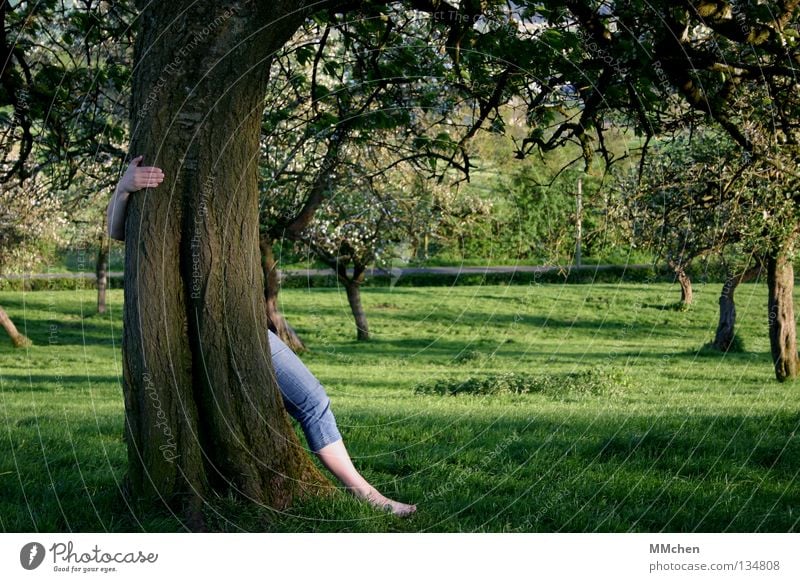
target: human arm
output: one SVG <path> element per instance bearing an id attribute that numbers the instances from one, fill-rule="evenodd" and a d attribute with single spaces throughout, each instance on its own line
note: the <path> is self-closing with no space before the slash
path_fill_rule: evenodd
<path id="1" fill-rule="evenodd" d="M 107 209 L 107 217 L 108 233 L 111 238 L 120 241 L 124 240 L 125 214 L 128 199 L 131 193 L 144 188 L 154 188 L 160 184 L 164 176 L 163 171 L 157 167 L 143 167 L 138 165 L 144 157 L 140 155 L 132 160 L 116 187 Z"/>

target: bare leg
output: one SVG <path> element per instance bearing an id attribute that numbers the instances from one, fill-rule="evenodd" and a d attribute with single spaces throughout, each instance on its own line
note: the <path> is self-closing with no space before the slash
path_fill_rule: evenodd
<path id="1" fill-rule="evenodd" d="M 405 517 L 416 511 L 416 505 L 405 504 L 386 498 L 367 482 L 354 466 L 342 440 L 341 439 L 325 446 L 315 453 L 326 468 L 355 496 L 365 500 L 376 507 L 384 509 L 398 516 Z"/>

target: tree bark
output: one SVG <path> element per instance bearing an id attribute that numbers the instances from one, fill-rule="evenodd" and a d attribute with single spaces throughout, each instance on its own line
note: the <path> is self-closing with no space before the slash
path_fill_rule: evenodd
<path id="1" fill-rule="evenodd" d="M 164 169 L 165 179 L 156 195 L 144 190 L 130 197 L 126 219 L 126 249 L 123 354 L 128 472 L 124 482 L 129 497 L 147 502 L 162 500 L 172 508 L 184 510 L 191 529 L 203 530 L 202 502 L 210 496 L 229 494 L 281 510 L 300 494 L 329 492 L 331 485 L 314 466 L 293 432 L 275 380 L 268 341 L 264 281 L 259 262 L 257 166 L 262 106 L 268 80 L 269 56 L 286 42 L 301 23 L 306 13 L 291 2 L 149 2 L 137 0 L 141 20 L 134 50 L 130 153 Z"/>
<path id="2" fill-rule="evenodd" d="M 736 313 L 734 295 L 736 289 L 738 285 L 752 280 L 757 277 L 763 267 L 759 264 L 741 273 L 730 276 L 726 279 L 721 292 L 719 300 L 719 321 L 714 340 L 712 345 L 715 349 L 726 352 L 730 349 L 735 336 L 735 331 Z"/>
<path id="3" fill-rule="evenodd" d="M 4 310 L 0 306 L 0 324 L 5 330 L 9 336 L 14 347 L 17 348 L 31 346 L 32 344 L 31 340 L 19 332 L 13 322 Z"/>
<path id="4" fill-rule="evenodd" d="M 768 254 L 767 261 L 768 301 L 768 320 L 771 351 L 777 381 L 796 378 L 798 367 L 798 358 L 796 338 L 796 323 L 794 315 L 793 300 L 794 275 L 792 262 L 786 258 L 785 254 L 781 252 Z"/>
<path id="5" fill-rule="evenodd" d="M 107 312 L 106 297 L 106 292 L 108 284 L 108 266 L 110 247 L 108 236 L 102 233 L 99 237 L 99 244 L 96 265 L 97 304 L 97 313 L 102 314 Z M 105 232 L 105 223 L 103 231 Z"/>
<path id="6" fill-rule="evenodd" d="M 263 273 L 266 282 L 265 291 L 269 329 L 279 336 L 296 354 L 306 350 L 305 346 L 293 327 L 289 325 L 278 306 L 278 296 L 280 289 L 280 278 L 272 246 L 272 240 L 265 237 L 260 240 Z"/>
<path id="7" fill-rule="evenodd" d="M 369 341 L 369 330 L 367 318 L 361 301 L 360 288 L 364 280 L 365 267 L 355 266 L 353 276 L 349 278 L 346 273 L 346 268 L 338 269 L 338 277 L 345 287 L 349 304 L 354 317 L 357 330 L 357 340 L 362 341 Z M 345 273 L 343 277 L 341 273 L 343 269 Z"/>

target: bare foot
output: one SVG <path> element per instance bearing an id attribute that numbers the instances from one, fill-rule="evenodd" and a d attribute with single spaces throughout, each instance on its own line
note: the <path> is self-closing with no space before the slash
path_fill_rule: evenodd
<path id="1" fill-rule="evenodd" d="M 416 505 L 406 504 L 392 500 L 384 496 L 374 489 L 365 499 L 376 508 L 385 510 L 399 517 L 407 517 L 416 511 Z"/>

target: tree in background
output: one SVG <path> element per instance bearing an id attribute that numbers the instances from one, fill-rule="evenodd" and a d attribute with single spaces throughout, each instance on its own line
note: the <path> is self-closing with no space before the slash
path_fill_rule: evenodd
<path id="1" fill-rule="evenodd" d="M 402 165 L 394 168 L 388 177 L 393 185 L 393 198 L 398 207 L 399 226 L 403 232 L 401 245 L 407 245 L 408 251 L 403 262 L 425 262 L 435 254 L 454 247 L 463 248 L 463 243 L 471 230 L 479 229 L 491 212 L 491 202 L 475 194 L 462 182 L 456 187 L 452 182 L 458 182 L 458 175 L 452 172 L 444 176 L 442 181 L 422 174 L 417 168 Z M 384 255 L 384 262 L 399 258 L 402 251 L 398 247 L 396 256 Z"/>
<path id="2" fill-rule="evenodd" d="M 46 189 L 38 187 L 38 181 L 33 177 L 25 179 L 22 185 L 15 183 L 0 189 L 0 273 L 4 274 L 15 273 L 22 274 L 36 271 L 52 254 L 57 245 L 62 242 L 62 231 L 67 219 L 62 207 L 61 200 L 52 196 Z M 30 345 L 30 340 L 19 332 L 7 313 L 0 308 L 0 323 L 9 335 L 15 348 Z"/>
<path id="3" fill-rule="evenodd" d="M 389 259 L 395 245 L 404 241 L 409 228 L 402 226 L 403 214 L 398 203 L 403 186 L 399 184 L 392 174 L 382 174 L 380 180 L 368 175 L 369 165 L 353 165 L 347 174 L 337 176 L 334 194 L 320 208 L 311 224 L 303 233 L 303 238 L 319 259 L 334 270 L 338 279 L 345 288 L 349 305 L 355 321 L 358 341 L 366 341 L 370 338 L 368 322 L 362 303 L 360 290 L 365 278 L 367 266 L 376 261 L 383 262 Z"/>
<path id="4" fill-rule="evenodd" d="M 445 174 L 443 183 L 434 177 L 421 173 L 419 168 L 409 162 L 392 166 L 385 158 L 386 153 L 368 149 L 348 166 L 348 173 L 338 173 L 332 195 L 318 212 L 311 224 L 303 233 L 303 239 L 318 259 L 333 269 L 346 290 L 349 304 L 356 323 L 358 340 L 369 340 L 368 320 L 362 304 L 360 291 L 368 266 L 372 264 L 395 275 L 391 266 L 406 246 L 411 248 L 410 258 L 427 252 L 430 241 L 453 236 L 455 223 L 462 229 L 469 225 L 474 216 L 488 211 L 484 200 L 463 198 L 446 180 L 458 180 L 459 172 L 455 170 Z"/>
<path id="5" fill-rule="evenodd" d="M 733 244 L 722 249 L 721 254 L 726 272 L 726 278 L 723 284 L 719 299 L 719 320 L 711 346 L 722 352 L 734 351 L 740 349 L 741 343 L 737 338 L 735 329 L 736 323 L 735 292 L 739 285 L 756 279 L 764 275 L 764 257 L 748 255 L 740 250 L 739 245 Z M 726 257 L 726 252 L 732 245 L 734 249 L 730 258 Z"/>
<path id="6" fill-rule="evenodd" d="M 98 178 L 95 173 L 82 171 L 88 158 L 107 166 L 124 155 L 121 145 L 125 138 L 126 85 L 130 72 L 128 68 L 134 33 L 130 27 L 135 15 L 130 2 L 80 2 L 66 3 L 55 0 L 45 0 L 38 2 L 3 2 L 0 6 L 0 55 L 4 64 L 0 79 L 0 183 L 22 182 L 33 175 L 46 174 L 53 190 L 65 187 L 74 180 Z"/>
<path id="7" fill-rule="evenodd" d="M 610 108 L 617 110 L 649 138 L 669 132 L 670 128 L 710 125 L 722 130 L 733 141 L 755 180 L 747 180 L 747 188 L 721 190 L 732 197 L 745 191 L 759 211 L 749 215 L 745 230 L 755 253 L 765 248 L 769 295 L 768 308 L 771 350 L 776 378 L 780 381 L 797 376 L 798 360 L 792 291 L 794 283 L 792 260 L 798 225 L 797 209 L 798 175 L 795 169 L 800 161 L 797 119 L 800 115 L 800 93 L 796 90 L 797 70 L 800 59 L 797 28 L 800 18 L 800 3 L 777 1 L 759 2 L 629 2 L 612 6 L 605 3 L 579 0 L 564 2 L 578 27 L 574 39 L 591 60 L 581 59 L 587 97 L 575 134 L 588 147 L 583 131 L 593 127 L 602 153 L 602 126 L 597 113 Z M 544 143 L 534 132 L 528 138 L 531 144 Z M 563 16 L 554 11 L 557 21 L 564 22 Z"/>
<path id="8" fill-rule="evenodd" d="M 0 55 L 4 64 L 0 77 L 0 183 L 26 193 L 34 188 L 44 193 L 43 198 L 57 199 L 70 225 L 70 233 L 61 233 L 61 245 L 97 245 L 98 311 L 104 312 L 109 243 L 100 224 L 109 193 L 118 176 L 117 168 L 125 156 L 123 145 L 127 138 L 128 84 L 133 43 L 133 30 L 130 25 L 136 14 L 130 2 L 80 2 L 68 3 L 46 0 L 41 2 L 3 2 L 0 6 Z M 53 259 L 52 255 L 40 254 L 39 263 Z M 80 211 L 87 206 L 94 209 L 93 216 Z M 28 183 L 35 177 L 36 185 Z"/>
<path id="9" fill-rule="evenodd" d="M 68 76 L 76 80 L 67 87 L 61 87 L 69 92 L 69 98 L 79 106 L 71 111 L 75 105 L 68 103 L 62 108 L 71 112 L 61 123 L 69 130 L 65 155 L 59 158 L 67 162 L 67 178 L 62 181 L 67 212 L 72 224 L 69 248 L 95 249 L 94 271 L 97 291 L 97 313 L 106 313 L 106 295 L 111 247 L 105 223 L 105 210 L 108 199 L 118 179 L 126 157 L 125 145 L 129 135 L 126 119 L 128 114 L 130 69 L 133 52 L 135 11 L 129 2 L 78 2 L 54 31 L 58 36 L 56 43 L 59 49 L 70 56 L 60 67 L 70 71 Z"/>
<path id="10" fill-rule="evenodd" d="M 368 151 L 379 151 L 383 166 L 372 167 L 375 176 L 402 164 L 435 174 L 460 165 L 453 155 L 453 141 L 448 130 L 458 131 L 458 124 L 452 122 L 452 111 L 466 98 L 444 82 L 446 55 L 426 39 L 430 32 L 414 14 L 389 9 L 382 18 L 349 19 L 333 13 L 307 21 L 274 59 L 270 74 L 272 81 L 264 115 L 261 163 L 261 248 L 270 328 L 296 351 L 303 349 L 302 341 L 278 310 L 280 280 L 273 245 L 283 241 L 298 241 L 318 210 L 332 194 L 336 175 L 353 172 L 354 161 Z M 469 168 L 461 165 L 461 171 L 467 173 Z"/>
<path id="11" fill-rule="evenodd" d="M 692 302 L 692 283 L 687 271 L 694 260 L 717 253 L 740 234 L 737 230 L 743 217 L 741 199 L 737 195 L 743 162 L 737 156 L 735 145 L 725 135 L 718 132 L 700 130 L 657 145 L 639 168 L 631 169 L 619 183 L 620 201 L 630 223 L 630 244 L 652 251 L 656 261 L 664 261 L 674 273 L 681 287 L 680 308 L 687 308 Z"/>
<path id="12" fill-rule="evenodd" d="M 483 193 L 483 197 L 491 199 L 492 207 L 489 231 L 483 236 L 485 256 L 493 256 L 532 263 L 562 264 L 571 262 L 576 249 L 577 185 L 580 179 L 583 183 L 583 201 L 582 222 L 584 230 L 582 241 L 584 253 L 600 253 L 611 235 L 603 230 L 608 226 L 602 222 L 603 206 L 600 194 L 602 178 L 594 173 L 587 173 L 581 166 L 567 161 L 556 151 L 540 158 L 534 157 L 508 165 L 506 171 L 500 173 L 495 185 Z M 473 248 L 479 248 L 480 241 L 473 241 Z"/>
<path id="13" fill-rule="evenodd" d="M 89 256 L 94 249 L 93 268 L 97 293 L 97 313 L 102 314 L 107 312 L 106 296 L 109 283 L 108 276 L 111 247 L 106 221 L 106 210 L 108 202 L 107 187 L 99 189 L 96 195 L 87 195 L 78 184 L 74 184 L 65 192 L 65 213 L 68 219 L 64 229 L 64 240 L 63 248 L 79 250 L 79 256 Z M 108 172 L 101 169 L 98 174 L 111 177 Z M 78 265 L 83 271 L 83 265 Z"/>
<path id="14" fill-rule="evenodd" d="M 796 88 L 800 49 L 797 27 L 800 22 L 800 3 L 780 1 L 748 2 L 639 1 L 610 3 L 599 0 L 568 0 L 561 2 L 490 3 L 463 7 L 481 14 L 481 25 L 457 26 L 453 74 L 469 83 L 490 71 L 496 93 L 518 95 L 525 103 L 528 132 L 518 143 L 520 158 L 536 151 L 550 151 L 572 142 L 582 149 L 587 167 L 596 154 L 609 166 L 616 161 L 606 139 L 612 127 L 628 126 L 645 139 L 641 149 L 646 153 L 653 140 L 679 134 L 688 127 L 710 126 L 725 132 L 763 181 L 753 192 L 767 216 L 760 236 L 767 249 L 768 304 L 771 348 L 776 378 L 780 381 L 797 376 L 798 360 L 792 293 L 793 277 L 792 262 L 798 221 L 791 210 L 797 206 L 799 145 L 800 94 Z M 502 111 L 491 105 L 483 119 L 496 126 L 502 126 Z M 777 212 L 772 210 L 776 195 L 782 208 Z"/>
<path id="15" fill-rule="evenodd" d="M 491 125 L 473 137 L 468 148 L 472 165 L 469 183 L 461 185 L 462 197 L 471 199 L 466 205 L 481 209 L 461 230 L 455 225 L 453 237 L 442 240 L 442 253 L 462 259 L 482 258 L 487 261 L 523 261 L 533 264 L 563 264 L 572 261 L 576 246 L 577 189 L 579 179 L 583 184 L 582 211 L 582 247 L 585 254 L 599 258 L 615 254 L 625 243 L 617 222 L 609 219 L 608 212 L 611 207 L 608 169 L 600 160 L 594 159 L 587 169 L 581 148 L 572 142 L 551 151 L 540 152 L 518 159 L 515 148 L 524 138 L 528 129 L 524 113 L 526 108 L 520 98 L 514 98 L 506 105 L 497 108 L 504 121 L 499 127 Z M 635 163 L 635 149 L 641 145 L 641 139 L 622 130 L 608 130 L 605 142 L 615 169 Z"/>
<path id="16" fill-rule="evenodd" d="M 33 344 L 31 340 L 21 333 L 18 330 L 8 315 L 2 307 L 0 307 L 0 324 L 9 336 L 12 342 L 12 345 L 16 348 L 27 347 Z"/>
<path id="17" fill-rule="evenodd" d="M 778 214 L 778 223 L 791 224 L 792 206 L 773 202 L 787 196 L 769 193 L 776 184 L 774 180 L 765 180 L 763 172 L 771 170 L 754 164 L 749 156 L 741 156 L 740 151 L 726 134 L 711 130 L 698 130 L 656 145 L 637 170 L 628 171 L 617 184 L 620 193 L 617 214 L 629 222 L 631 244 L 652 250 L 656 258 L 663 260 L 675 271 L 682 290 L 680 306 L 691 303 L 691 282 L 685 271 L 694 259 L 720 257 L 727 274 L 719 299 L 719 319 L 712 347 L 727 353 L 734 345 L 736 316 L 734 294 L 738 285 L 754 279 L 762 273 L 769 247 L 770 212 Z M 771 197 L 773 208 L 768 212 L 763 205 Z"/>

